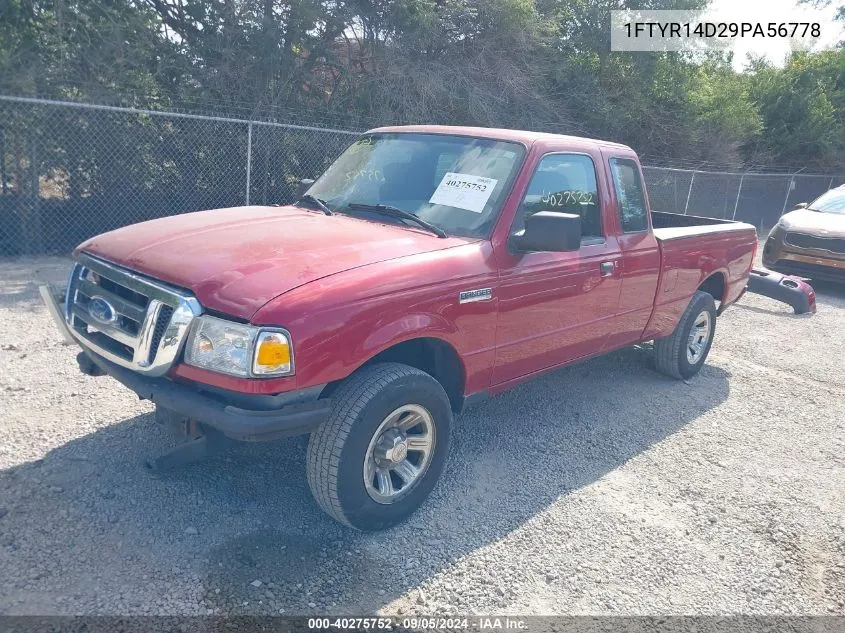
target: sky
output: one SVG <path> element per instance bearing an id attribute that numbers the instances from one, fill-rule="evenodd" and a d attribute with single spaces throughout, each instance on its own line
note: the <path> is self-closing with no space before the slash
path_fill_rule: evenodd
<path id="1" fill-rule="evenodd" d="M 804 5 L 800 5 L 794 0 L 712 0 L 709 9 L 705 12 L 705 16 L 712 16 L 711 21 L 738 22 L 761 22 L 764 26 L 770 22 L 819 22 L 821 29 L 821 38 L 816 42 L 811 44 L 811 50 L 829 48 L 845 38 L 845 23 L 835 21 L 838 2 L 822 9 L 817 9 Z M 790 40 L 786 38 L 743 38 L 734 45 L 734 68 L 740 72 L 745 66 L 747 53 L 766 56 L 773 64 L 782 65 L 790 49 Z"/>

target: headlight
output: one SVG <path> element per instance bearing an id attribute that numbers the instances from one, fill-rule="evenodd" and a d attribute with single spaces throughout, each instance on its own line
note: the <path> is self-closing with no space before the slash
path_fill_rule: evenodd
<path id="1" fill-rule="evenodd" d="M 279 329 L 271 329 L 242 324 L 209 316 L 201 316 L 196 319 L 186 346 L 185 361 L 190 365 L 240 377 L 292 375 L 294 370 L 292 346 L 289 333 Z"/>

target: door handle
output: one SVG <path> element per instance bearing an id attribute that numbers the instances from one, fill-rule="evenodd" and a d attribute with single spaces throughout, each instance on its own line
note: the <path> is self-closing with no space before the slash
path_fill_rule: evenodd
<path id="1" fill-rule="evenodd" d="M 601 276 L 609 276 L 613 274 L 616 268 L 616 261 L 606 261 L 600 263 L 600 270 Z"/>

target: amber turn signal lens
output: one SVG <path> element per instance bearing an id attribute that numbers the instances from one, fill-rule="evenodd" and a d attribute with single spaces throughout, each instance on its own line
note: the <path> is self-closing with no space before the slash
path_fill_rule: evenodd
<path id="1" fill-rule="evenodd" d="M 290 360 L 290 349 L 286 340 L 274 336 L 265 338 L 260 344 L 257 356 L 257 364 L 265 366 L 275 366 L 289 364 Z"/>
<path id="2" fill-rule="evenodd" d="M 200 334 L 198 338 L 197 345 L 197 349 L 202 352 L 207 353 L 213 351 L 214 347 L 213 342 L 209 338 L 204 335 Z"/>
<path id="3" fill-rule="evenodd" d="M 260 334 L 256 342 L 253 366 L 253 375 L 279 375 L 292 373 L 292 352 L 289 339 L 285 334 L 278 332 L 264 332 Z"/>

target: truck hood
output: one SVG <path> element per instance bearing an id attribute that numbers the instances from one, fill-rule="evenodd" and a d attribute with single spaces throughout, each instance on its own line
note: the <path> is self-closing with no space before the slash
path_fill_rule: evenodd
<path id="1" fill-rule="evenodd" d="M 99 235 L 81 244 L 77 249 L 154 278 L 192 291 L 204 307 L 247 320 L 268 301 L 301 285 L 347 270 L 390 259 L 438 250 L 468 243 L 464 238 L 441 239 L 432 234 L 412 228 L 361 219 L 339 214 L 331 216 L 296 207 L 266 207 L 252 206 L 191 213 L 148 221 Z"/>
<path id="2" fill-rule="evenodd" d="M 780 220 L 781 225 L 788 231 L 800 232 L 818 236 L 838 238 L 845 238 L 845 214 L 812 211 L 807 209 L 801 209 L 786 213 Z"/>

